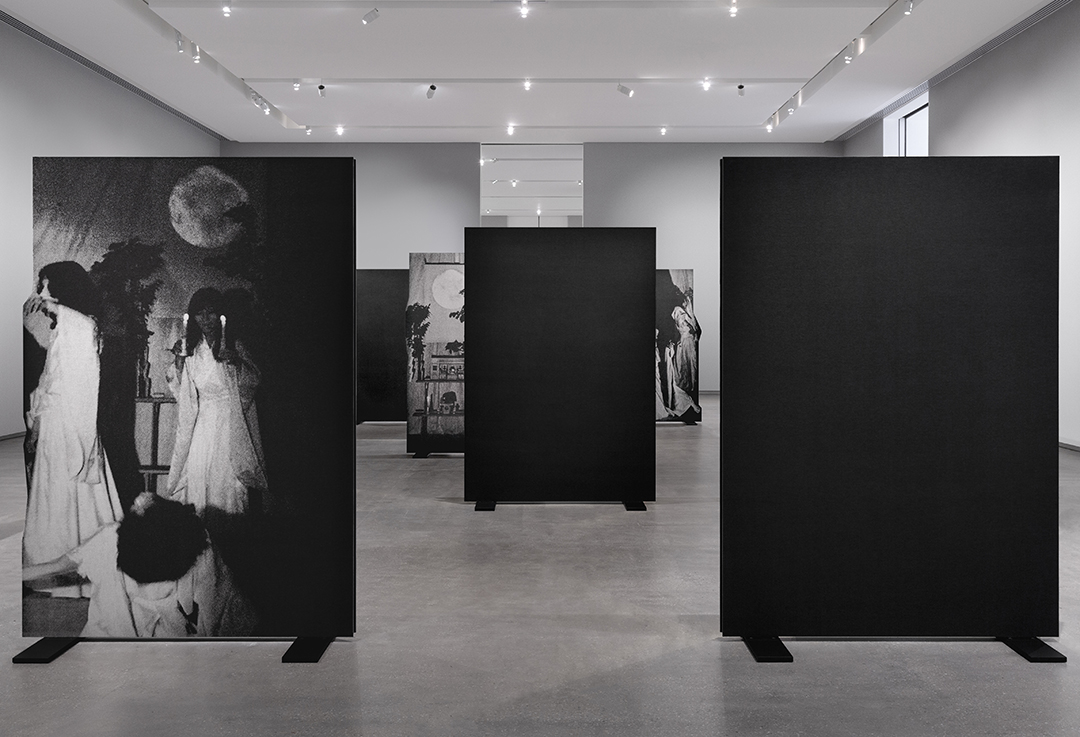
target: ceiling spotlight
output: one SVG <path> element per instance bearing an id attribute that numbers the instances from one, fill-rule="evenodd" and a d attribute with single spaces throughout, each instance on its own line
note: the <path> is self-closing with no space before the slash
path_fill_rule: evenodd
<path id="1" fill-rule="evenodd" d="M 527 92 L 528 91 L 530 90 L 532 85 L 531 80 L 527 79 L 524 82 L 524 88 Z"/>
<path id="2" fill-rule="evenodd" d="M 479 160 L 479 164 L 482 168 L 485 164 L 485 160 L 484 158 L 480 158 Z"/>
<path id="3" fill-rule="evenodd" d="M 362 24 L 366 25 L 372 22 L 378 18 L 380 14 L 377 8 L 374 8 L 362 17 Z"/>
<path id="4" fill-rule="evenodd" d="M 540 216 L 541 214 L 541 209 L 538 207 L 536 211 L 537 216 Z"/>
<path id="5" fill-rule="evenodd" d="M 184 52 L 184 47 L 182 34 L 178 30 L 175 33 L 177 49 L 178 53 L 183 54 Z"/>
<path id="6" fill-rule="evenodd" d="M 906 7 L 904 13 L 906 15 L 911 15 L 913 8 L 913 0 L 907 0 Z"/>
<path id="7" fill-rule="evenodd" d="M 737 4 L 737 0 L 732 0 L 732 4 L 729 10 L 730 14 L 732 18 L 736 17 L 738 11 Z"/>
<path id="8" fill-rule="evenodd" d="M 578 180 L 577 184 L 579 185 L 577 186 L 582 186 L 583 184 L 583 180 Z"/>
<path id="9" fill-rule="evenodd" d="M 617 91 L 629 97 L 633 97 L 635 91 L 619 83 L 617 86 Z"/>
<path id="10" fill-rule="evenodd" d="M 427 99 L 432 99 L 436 92 L 436 85 L 432 84 L 429 87 L 426 93 Z"/>
<path id="11" fill-rule="evenodd" d="M 191 50 L 193 62 L 197 64 L 201 62 L 201 51 L 199 46 L 193 42 L 191 42 Z"/>
<path id="12" fill-rule="evenodd" d="M 294 91 L 299 91 L 302 84 L 298 81 L 293 83 L 293 87 Z"/>
<path id="13" fill-rule="evenodd" d="M 343 135 L 344 131 L 344 127 L 340 125 L 338 125 L 335 130 L 335 131 L 339 136 Z"/>
<path id="14" fill-rule="evenodd" d="M 319 84 L 317 88 L 319 96 L 322 98 L 326 97 L 325 85 L 321 84 Z"/>
<path id="15" fill-rule="evenodd" d="M 508 135 L 512 135 L 514 134 L 515 126 L 511 124 L 507 126 L 507 133 Z"/>
<path id="16" fill-rule="evenodd" d="M 772 133 L 773 131 L 773 126 L 772 122 L 770 122 L 766 125 L 766 129 L 768 133 Z"/>
<path id="17" fill-rule="evenodd" d="M 231 9 L 230 6 L 226 5 L 222 7 L 222 10 L 224 17 L 230 17 L 231 13 Z"/>
<path id="18" fill-rule="evenodd" d="M 306 135 L 310 136 L 312 133 L 312 128 L 309 126 L 305 126 L 305 131 Z"/>
<path id="19" fill-rule="evenodd" d="M 701 84 L 704 91 L 708 91 L 711 87 L 712 84 L 710 80 L 706 77 Z"/>
<path id="20" fill-rule="evenodd" d="M 518 180 L 514 179 L 510 181 L 512 186 L 513 187 L 517 188 L 516 187 L 518 183 Z"/>
<path id="21" fill-rule="evenodd" d="M 666 136 L 667 132 L 667 128 L 665 127 L 661 127 L 660 129 L 660 133 L 662 136 Z"/>
<path id="22" fill-rule="evenodd" d="M 741 84 L 740 84 L 738 85 L 737 86 L 738 96 L 742 97 L 745 96 L 745 85 Z"/>
<path id="23" fill-rule="evenodd" d="M 522 18 L 527 18 L 529 13 L 528 0 L 521 0 L 520 10 L 520 14 Z"/>
<path id="24" fill-rule="evenodd" d="M 791 115 L 795 112 L 795 108 L 793 107 L 789 107 L 787 111 L 789 115 Z"/>
<path id="25" fill-rule="evenodd" d="M 849 45 L 846 51 L 844 58 L 845 64 L 850 64 L 855 56 L 856 45 L 856 41 L 854 39 Z"/>

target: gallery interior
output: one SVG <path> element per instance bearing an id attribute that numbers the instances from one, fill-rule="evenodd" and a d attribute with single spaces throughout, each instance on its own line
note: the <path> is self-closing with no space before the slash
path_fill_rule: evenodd
<path id="1" fill-rule="evenodd" d="M 0 644 L 0 706 L 5 732 L 28 735 L 181 733 L 287 735 L 1071 735 L 1080 730 L 1080 581 L 1080 269 L 1080 145 L 1070 124 L 1080 112 L 1080 3 L 1064 0 L 326 0 L 90 0 L 0 0 Z M 457 268 L 473 243 L 476 289 L 494 293 L 501 274 L 535 290 L 519 312 L 473 312 L 477 377 L 486 340 L 541 299 L 566 297 L 529 263 L 498 260 L 535 242 L 567 245 L 595 233 L 633 233 L 692 301 L 699 334 L 692 416 L 672 408 L 643 435 L 655 448 L 655 485 L 632 499 L 515 496 L 512 491 L 469 492 L 484 462 L 487 484 L 513 470 L 455 446 L 418 447 L 406 416 L 356 417 L 354 488 L 341 489 L 355 515 L 355 555 L 328 564 L 355 584 L 353 624 L 313 663 L 282 663 L 289 637 L 85 639 L 48 665 L 11 662 L 46 633 L 27 626 L 24 532 L 28 503 L 22 306 L 34 290 L 46 230 L 76 246 L 94 236 L 90 226 L 45 214 L 35 195 L 42 163 L 128 159 L 353 160 L 355 256 L 320 280 L 327 239 L 301 246 L 313 257 L 277 282 L 298 285 L 278 311 L 309 328 L 307 347 L 325 339 L 330 304 L 343 325 L 340 284 L 394 271 L 403 290 L 415 270 Z M 933 540 L 965 541 L 989 517 L 1006 520 L 989 561 L 1032 534 L 1045 567 L 1000 609 L 1039 609 L 1043 631 L 811 626 L 798 632 L 741 630 L 734 615 L 739 591 L 752 612 L 770 582 L 728 570 L 762 570 L 721 552 L 755 550 L 753 563 L 796 559 L 807 538 L 782 515 L 739 523 L 748 506 L 721 479 L 746 484 L 732 428 L 756 432 L 757 409 L 731 400 L 734 365 L 772 414 L 766 459 L 796 485 L 821 473 L 797 432 L 798 391 L 770 400 L 774 378 L 800 380 L 784 351 L 801 349 L 800 335 L 729 343 L 770 310 L 744 306 L 767 293 L 738 280 L 749 264 L 769 263 L 769 298 L 781 302 L 834 276 L 797 260 L 801 222 L 859 223 L 868 190 L 890 192 L 892 220 L 867 230 L 881 241 L 933 217 L 958 244 L 996 216 L 1040 235 L 1042 247 L 972 248 L 973 262 L 940 260 L 919 242 L 896 245 L 904 274 L 919 274 L 919 259 L 952 272 L 900 290 L 916 309 L 973 269 L 989 297 L 1016 284 L 1034 289 L 1010 310 L 1039 320 L 1016 329 L 1052 359 L 1039 364 L 1038 409 L 1010 387 L 976 397 L 994 423 L 971 431 L 1013 449 L 1032 421 L 1057 430 L 1038 452 L 1055 455 L 1056 494 L 1035 524 L 976 490 L 1024 463 L 952 452 L 949 481 L 966 492 L 933 529 L 912 531 L 898 506 L 874 523 L 906 536 L 900 569 L 862 585 L 840 573 L 815 585 L 837 599 L 902 618 L 910 602 L 891 599 L 884 581 L 934 582 L 943 613 L 979 622 L 998 613 L 963 609 L 967 580 L 936 588 L 955 550 Z M 401 358 L 418 384 L 424 433 L 440 422 L 462 443 L 464 338 L 449 334 Z M 647 476 L 652 465 L 610 443 L 625 406 L 584 397 L 562 421 L 576 453 L 530 459 L 543 473 L 602 454 L 606 475 Z M 537 387 L 509 384 L 505 395 L 483 395 L 477 378 L 469 409 L 500 422 L 469 437 L 495 443 L 546 410 Z M 326 196 L 302 176 L 255 193 L 286 224 L 301 208 L 317 241 L 339 205 Z M 881 457 L 869 440 L 891 437 L 892 428 L 866 423 L 844 455 L 871 497 L 895 480 L 886 459 L 914 446 L 901 438 Z M 63 177 L 55 209 L 111 191 L 108 208 L 133 222 L 143 182 Z M 838 174 L 847 204 L 785 180 L 740 201 L 722 182 L 750 189 L 760 167 L 798 173 L 800 161 Z M 829 564 L 857 557 L 828 522 L 835 508 L 794 498 Z M 524 332 L 530 376 L 566 376 L 574 361 Z M 270 614 L 321 606 L 322 564 L 311 555 L 291 563 L 309 574 L 311 598 L 262 602 Z M 1072 662 L 1030 663 L 999 640 L 1035 634 Z M 780 635 L 794 662 L 757 662 L 744 637 Z M 965 325 L 1000 348 L 985 304 L 965 297 Z M 464 276 L 434 296 L 464 325 Z M 788 614 L 812 622 L 817 598 L 795 582 Z M 919 360 L 924 375 L 985 374 L 983 368 Z M 1039 477 L 1004 491 L 1020 510 L 1044 488 Z M 964 446 L 930 406 L 925 435 Z M 352 412 L 351 386 L 325 397 L 312 385 L 304 395 Z M 777 365 L 735 362 L 737 349 L 763 346 Z M 769 261 L 732 246 L 782 242 Z M 836 293 L 876 294 L 853 278 L 836 282 Z M 1025 161 L 1058 196 L 1040 201 Z M 320 450 L 297 445 L 293 466 L 301 467 Z M 585 260 L 576 268 L 581 292 L 593 284 Z M 831 210 L 806 213 L 796 205 L 825 200 Z M 1012 362 L 1007 375 L 1027 380 L 1027 364 Z M 886 362 L 873 379 L 889 385 L 894 371 Z M 974 206 L 1013 191 L 989 213 Z M 785 240 L 761 235 L 783 219 Z M 177 306 L 167 336 L 182 339 Z M 807 317 L 805 335 L 830 335 Z M 348 354 L 352 335 L 325 355 Z M 1057 264 L 1044 248 L 1056 232 Z M 314 500 L 339 492 L 304 489 Z M 1041 282 L 1024 281 L 1037 262 Z"/>

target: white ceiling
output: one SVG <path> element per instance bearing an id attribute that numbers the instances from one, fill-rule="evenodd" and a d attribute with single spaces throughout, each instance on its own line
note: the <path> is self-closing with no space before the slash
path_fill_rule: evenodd
<path id="1" fill-rule="evenodd" d="M 530 17 L 521 19 L 517 0 L 236 0 L 227 19 L 218 0 L 0 0 L 0 9 L 231 140 L 247 142 L 348 141 L 448 141 L 562 144 L 605 141 L 817 142 L 830 141 L 1042 7 L 1048 0 L 916 0 L 912 15 L 903 15 L 904 0 L 739 0 L 737 17 L 729 17 L 730 0 L 530 0 Z M 852 64 L 843 64 L 842 55 L 856 37 L 862 39 Z M 268 116 L 251 103 L 255 93 L 271 105 Z M 763 124 L 778 110 L 782 120 L 770 134 Z M 192 64 L 190 42 L 200 44 L 201 64 Z M 361 17 L 377 6 L 380 17 L 365 26 Z M 176 31 L 184 36 L 185 54 L 176 53 Z M 616 92 L 619 83 L 636 91 L 632 99 Z M 714 84 L 706 93 L 700 81 L 707 76 Z M 518 158 L 566 158 L 528 153 Z M 325 99 L 316 93 L 318 83 L 326 85 Z M 431 99 L 425 94 L 432 83 L 438 88 Z M 528 179 L 566 179 L 539 174 Z M 483 171 L 485 181 L 503 177 Z M 484 197 L 498 195 L 485 184 Z"/>

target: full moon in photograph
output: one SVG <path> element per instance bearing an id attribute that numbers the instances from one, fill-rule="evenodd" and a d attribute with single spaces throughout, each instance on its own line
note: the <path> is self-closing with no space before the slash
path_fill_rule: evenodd
<path id="1" fill-rule="evenodd" d="M 462 271 L 450 268 L 437 275 L 432 282 L 432 294 L 437 303 L 448 310 L 455 311 L 461 309 L 465 302 L 464 296 L 460 292 L 465 288 L 464 275 Z"/>
<path id="2" fill-rule="evenodd" d="M 226 215 L 228 211 L 248 201 L 248 193 L 237 181 L 213 166 L 205 165 L 179 180 L 169 197 L 169 209 L 173 228 L 187 243 L 204 248 L 221 248 L 235 239 L 243 231 L 243 225 Z"/>

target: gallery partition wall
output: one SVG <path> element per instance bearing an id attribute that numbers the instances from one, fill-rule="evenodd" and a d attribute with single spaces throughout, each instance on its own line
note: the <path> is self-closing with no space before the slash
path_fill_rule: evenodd
<path id="1" fill-rule="evenodd" d="M 1057 452 L 1058 160 L 1051 158 L 794 159 L 725 159 L 722 163 L 722 413 L 722 629 L 729 635 L 884 636 L 1052 636 L 1058 633 Z"/>

